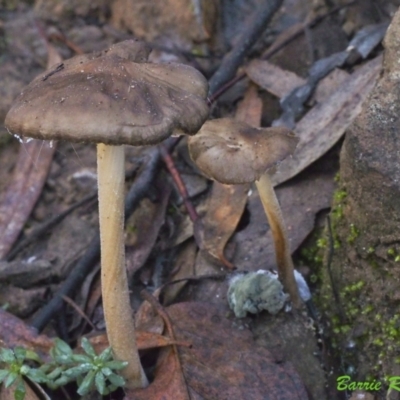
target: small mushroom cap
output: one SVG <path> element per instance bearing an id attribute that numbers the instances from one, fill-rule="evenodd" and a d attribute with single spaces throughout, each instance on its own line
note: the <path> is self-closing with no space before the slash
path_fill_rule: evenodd
<path id="1" fill-rule="evenodd" d="M 254 128 L 243 122 L 228 118 L 207 121 L 196 136 L 190 137 L 188 141 L 191 158 L 205 175 L 224 184 L 239 184 L 253 182 L 257 180 L 270 168 L 275 165 L 294 152 L 297 145 L 298 140 L 292 132 L 284 127 L 262 128 Z"/>
<path id="2" fill-rule="evenodd" d="M 149 49 L 144 43 L 134 40 L 129 40 L 114 45 L 105 51 L 75 57 L 55 66 L 37 77 L 26 87 L 13 104 L 5 119 L 5 124 L 10 133 L 46 140 L 66 140 L 78 142 L 97 142 L 116 145 L 122 144 L 141 145 L 155 144 L 175 133 L 195 134 L 208 117 L 209 110 L 206 100 L 208 89 L 207 81 L 200 72 L 189 66 L 178 64 L 156 64 L 147 62 Z"/>

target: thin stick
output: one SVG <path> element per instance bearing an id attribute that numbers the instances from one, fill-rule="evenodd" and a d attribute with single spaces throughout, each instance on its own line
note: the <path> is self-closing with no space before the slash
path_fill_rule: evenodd
<path id="1" fill-rule="evenodd" d="M 188 212 L 188 214 L 192 222 L 196 222 L 199 217 L 195 208 L 190 200 L 188 192 L 185 183 L 184 183 L 180 174 L 176 167 L 174 162 L 169 152 L 164 144 L 160 144 L 159 149 L 160 147 L 160 153 L 163 160 L 183 200 L 183 202 Z"/>
<path id="2" fill-rule="evenodd" d="M 248 24 L 247 28 L 241 36 L 232 51 L 225 56 L 219 68 L 212 77 L 209 82 L 209 91 L 210 95 L 214 93 L 222 86 L 231 79 L 233 78 L 238 68 L 250 50 L 253 45 L 257 40 L 265 29 L 269 21 L 282 4 L 283 0 L 268 0 L 270 1 L 261 2 L 259 8 L 255 11 L 252 19 Z"/>
<path id="3" fill-rule="evenodd" d="M 279 277 L 285 289 L 289 294 L 293 305 L 297 308 L 302 305 L 302 301 L 299 295 L 297 284 L 294 275 L 294 267 L 290 251 L 289 244 L 280 206 L 278 201 L 270 179 L 268 173 L 264 173 L 259 180 L 255 182 L 271 229 L 275 246 L 277 268 Z"/>

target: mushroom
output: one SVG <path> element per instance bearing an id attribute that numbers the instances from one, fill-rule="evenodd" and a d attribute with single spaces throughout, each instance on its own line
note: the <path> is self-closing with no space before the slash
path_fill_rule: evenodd
<path id="1" fill-rule="evenodd" d="M 122 372 L 130 389 L 147 386 L 147 379 L 141 365 L 135 339 L 134 321 L 131 310 L 125 262 L 124 237 L 124 144 L 137 146 L 157 144 L 174 133 L 195 134 L 207 118 L 209 112 L 206 100 L 208 85 L 204 77 L 196 70 L 188 66 L 179 64 L 155 64 L 147 62 L 150 49 L 141 41 L 129 40 L 114 45 L 104 51 L 75 57 L 55 66 L 32 81 L 16 99 L 6 117 L 5 124 L 9 131 L 18 135 L 47 140 L 66 140 L 78 142 L 97 142 L 100 234 L 101 240 L 101 271 L 103 303 L 108 339 L 116 360 L 128 361 L 128 365 Z"/>
<path id="2" fill-rule="evenodd" d="M 295 279 L 293 262 L 291 256 L 286 230 L 278 200 L 277 199 L 267 170 L 291 154 L 297 146 L 298 140 L 291 131 L 283 127 L 263 128 L 254 128 L 243 122 L 227 118 L 207 121 L 196 135 L 189 138 L 188 142 L 191 158 L 206 176 L 224 184 L 239 184 L 255 182 L 262 203 L 271 229 L 275 246 L 276 260 L 279 277 L 289 295 L 294 306 L 298 307 L 302 304 Z"/>

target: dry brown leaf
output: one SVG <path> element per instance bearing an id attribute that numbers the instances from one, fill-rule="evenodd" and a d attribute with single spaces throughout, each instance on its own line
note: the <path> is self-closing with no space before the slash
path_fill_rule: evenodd
<path id="1" fill-rule="evenodd" d="M 39 355 L 43 356 L 47 355 L 50 349 L 53 345 L 53 341 L 45 335 L 38 335 L 35 329 L 28 326 L 21 320 L 0 308 L 0 345 L 5 347 L 12 348 L 18 346 L 38 352 Z"/>
<path id="2" fill-rule="evenodd" d="M 167 311 L 173 321 L 176 339 L 189 341 L 194 344 L 192 348 L 179 347 L 179 351 L 182 367 L 172 348 L 167 348 L 162 351 L 156 368 L 154 381 L 145 389 L 129 391 L 126 395 L 125 400 L 151 400 L 220 399 L 236 399 L 261 400 L 270 399 L 279 400 L 304 399 L 308 398 L 303 384 L 294 368 L 288 363 L 275 361 L 271 354 L 264 348 L 257 346 L 252 338 L 250 331 L 240 330 L 228 320 L 217 306 L 207 303 L 192 302 L 177 304 L 169 307 Z"/>
<path id="3" fill-rule="evenodd" d="M 184 0 L 165 0 L 161 2 L 150 2 L 146 0 L 117 0 L 111 5 L 112 17 L 111 23 L 118 29 L 129 29 L 134 35 L 151 41 L 160 36 L 164 36 L 164 42 L 166 36 L 170 35 L 181 40 L 199 42 L 207 40 L 212 36 L 215 26 L 218 8 L 216 1 Z"/>
<path id="4" fill-rule="evenodd" d="M 331 96 L 349 76 L 349 73 L 341 69 L 336 68 L 320 81 L 311 99 L 311 102 L 315 101 L 317 103 L 321 103 L 329 99 L 329 96 Z"/>
<path id="5" fill-rule="evenodd" d="M 196 393 L 205 399 L 242 399 L 253 400 L 258 399 L 295 400 L 308 398 L 303 385 L 297 373 L 291 365 L 284 362 L 278 364 L 267 350 L 255 345 L 250 332 L 237 329 L 216 307 L 206 303 L 181 303 L 169 308 L 168 311 L 174 323 L 177 338 L 189 340 L 193 343 L 193 347 L 189 349 L 180 348 L 181 359 L 186 379 L 192 393 Z"/>
<path id="6" fill-rule="evenodd" d="M 18 159 L 14 170 L 13 177 L 5 192 L 2 195 L 0 199 L 0 232 L 2 232 L 0 239 L 0 259 L 4 258 L 13 246 L 33 209 L 41 193 L 48 174 L 55 150 L 55 146 L 51 146 L 50 143 L 40 140 L 31 140 L 33 141 L 21 145 L 19 150 Z"/>
<path id="7" fill-rule="evenodd" d="M 279 98 L 283 98 L 295 88 L 299 86 L 304 85 L 306 81 L 294 73 L 283 69 L 265 60 L 255 59 L 250 62 L 245 68 L 246 73 L 250 79 L 262 88 L 273 94 Z"/>
<path id="8" fill-rule="evenodd" d="M 347 128 L 356 116 L 360 113 L 362 104 L 374 86 L 377 78 L 381 69 L 382 57 L 377 57 L 360 68 L 347 79 L 343 83 L 330 97 L 326 102 L 317 105 L 300 120 L 296 125 L 295 132 L 300 139 L 300 141 L 295 152 L 292 157 L 283 160 L 276 172 L 271 178 L 274 184 L 276 185 L 285 181 L 296 175 L 323 155 L 340 139 Z"/>
<path id="9" fill-rule="evenodd" d="M 133 391 L 127 391 L 124 400 L 191 400 L 194 398 L 189 395 L 185 379 L 182 373 L 178 357 L 173 348 L 171 347 L 163 349 L 160 353 L 155 371 L 155 379 L 147 388 Z"/>
<path id="10" fill-rule="evenodd" d="M 197 244 L 192 240 L 187 243 L 183 245 L 176 257 L 174 263 L 174 267 L 172 272 L 169 276 L 169 281 L 179 280 L 184 278 L 191 277 L 195 275 L 195 262 L 197 250 Z M 183 288 L 186 285 L 187 281 L 183 281 L 170 285 L 165 286 L 163 293 L 163 304 L 168 305 L 172 303 Z"/>
<path id="11" fill-rule="evenodd" d="M 129 226 L 133 226 L 135 232 L 128 237 L 128 246 L 126 250 L 126 259 L 128 276 L 132 277 L 135 272 L 143 266 L 155 244 L 158 236 L 159 231 L 164 221 L 166 211 L 171 190 L 166 184 L 162 184 L 159 192 L 160 200 L 156 203 L 146 198 L 141 201 L 140 206 L 134 213 L 128 221 L 126 226 L 129 232 Z"/>
<path id="12" fill-rule="evenodd" d="M 245 122 L 250 125 L 255 127 L 260 125 L 261 118 L 263 105 L 262 100 L 258 97 L 257 87 L 254 85 L 250 85 L 247 90 L 242 101 L 238 105 L 235 115 L 235 119 Z"/>
<path id="13" fill-rule="evenodd" d="M 20 234 L 40 195 L 48 174 L 55 150 L 55 146 L 47 142 L 40 140 L 33 140 L 29 143 L 21 143 L 17 162 L 15 166 L 13 178 L 5 191 L 0 198 L 0 232 L 2 232 L 0 240 L 0 259 L 3 259 L 11 249 Z M 61 56 L 57 52 L 54 47 L 48 44 L 48 67 L 62 60 Z"/>
<path id="14" fill-rule="evenodd" d="M 247 201 L 247 194 L 249 190 L 249 185 L 225 185 L 218 182 L 214 182 L 211 194 L 208 202 L 207 213 L 204 220 L 204 238 L 203 243 L 204 249 L 212 256 L 220 261 L 229 268 L 233 268 L 233 265 L 224 257 L 224 249 L 229 239 L 235 231 L 242 215 Z"/>

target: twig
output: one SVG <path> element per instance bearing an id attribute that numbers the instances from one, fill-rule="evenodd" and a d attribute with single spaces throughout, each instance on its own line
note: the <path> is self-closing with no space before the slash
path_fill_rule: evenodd
<path id="1" fill-rule="evenodd" d="M 247 27 L 235 46 L 224 58 L 219 68 L 212 77 L 209 82 L 209 94 L 211 95 L 228 81 L 233 78 L 238 68 L 241 64 L 253 45 L 257 40 L 265 29 L 269 21 L 282 4 L 283 0 L 269 0 L 261 3 L 260 7 L 255 12 L 252 19 L 248 23 Z"/>
<path id="2" fill-rule="evenodd" d="M 194 224 L 199 217 L 195 208 L 190 200 L 188 192 L 185 183 L 184 183 L 180 174 L 176 167 L 174 162 L 170 154 L 165 146 L 161 143 L 160 150 L 161 156 L 169 172 L 172 177 L 177 188 L 183 200 L 183 202 L 188 212 L 190 219 Z"/>
<path id="3" fill-rule="evenodd" d="M 64 301 L 70 305 L 90 326 L 94 331 L 98 331 L 96 327 L 85 313 L 70 297 L 63 295 L 62 297 Z"/>

